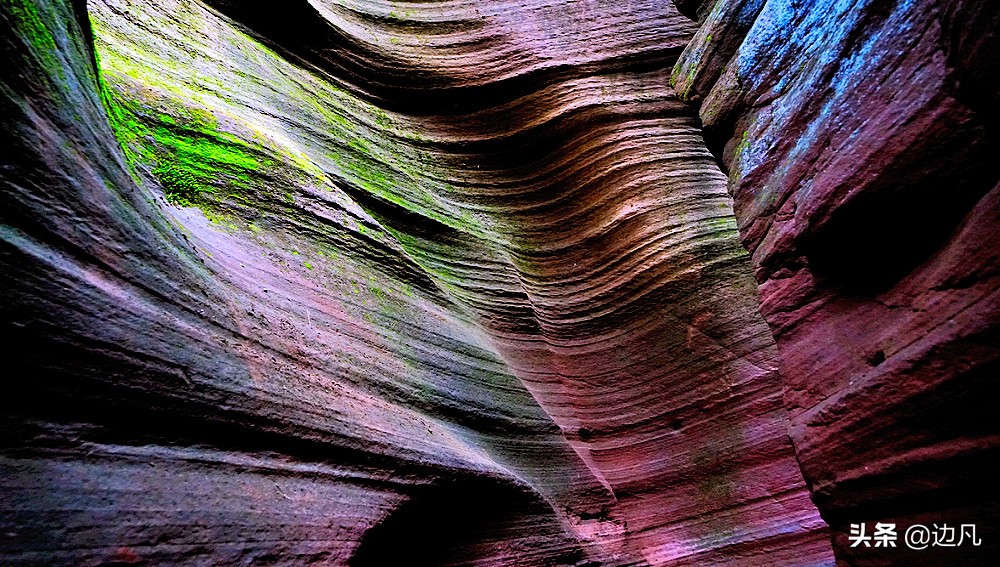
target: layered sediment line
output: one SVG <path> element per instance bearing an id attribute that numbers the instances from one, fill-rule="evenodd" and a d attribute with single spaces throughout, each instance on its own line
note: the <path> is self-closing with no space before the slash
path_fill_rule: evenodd
<path id="1" fill-rule="evenodd" d="M 960 461 L 984 466 L 992 448 L 981 400 L 995 325 L 995 259 L 985 243 L 996 228 L 995 179 L 977 164 L 993 144 L 981 60 L 990 45 L 902 6 L 845 17 L 837 6 L 783 11 L 776 2 L 669 3 L 584 1 L 406 2 L 299 0 L 277 9 L 271 3 L 182 0 L 17 1 L 3 4 L 3 137 L 13 156 L 0 171 L 5 325 L 19 386 L 3 403 L 2 557 L 9 563 L 541 565 L 828 564 L 833 560 L 823 511 L 843 558 L 845 524 L 940 508 L 916 507 L 916 483 L 880 496 L 871 492 L 903 474 L 952 474 Z M 863 242 L 895 242 L 870 219 L 888 203 L 909 203 L 899 219 L 928 214 L 936 181 L 960 172 L 960 195 L 932 219 L 933 234 L 883 266 Z M 937 398 L 965 412 L 962 424 L 922 423 Z M 911 134 L 921 124 L 940 132 L 948 151 L 935 156 Z M 927 91 L 896 99 L 880 89 L 895 73 Z M 989 11 L 971 5 L 932 12 L 953 23 Z M 916 163 L 917 196 L 906 200 L 899 175 Z M 887 440 L 874 460 L 862 441 L 877 432 Z M 906 144 L 864 146 L 889 130 Z M 882 78 L 853 89 L 844 82 L 863 73 Z M 959 91 L 949 90 L 948 68 L 963 73 Z M 855 148 L 846 162 L 830 148 Z M 958 490 L 941 481 L 941 499 Z"/>
<path id="2" fill-rule="evenodd" d="M 775 333 L 796 454 L 820 511 L 833 528 L 837 557 L 855 564 L 938 564 L 956 561 L 988 564 L 997 554 L 995 540 L 978 547 L 873 552 L 848 542 L 850 524 L 880 522 L 900 525 L 977 523 L 981 531 L 997 524 L 997 502 L 980 490 L 996 473 L 998 432 L 989 400 L 998 361 L 998 259 L 994 243 L 998 232 L 998 176 L 990 161 L 997 151 L 998 41 L 996 32 L 1000 11 L 990 2 L 843 2 L 804 6 L 789 1 L 701 3 L 701 27 L 674 69 L 674 87 L 699 110 L 709 143 L 727 171 L 742 239 L 751 254 L 761 294 L 761 311 Z"/>

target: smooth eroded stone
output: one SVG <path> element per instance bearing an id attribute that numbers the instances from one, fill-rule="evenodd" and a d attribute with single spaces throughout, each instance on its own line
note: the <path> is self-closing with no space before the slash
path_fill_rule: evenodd
<path id="1" fill-rule="evenodd" d="M 773 334 L 775 293 L 765 278 L 758 298 L 761 247 L 749 239 L 748 201 L 721 169 L 702 132 L 705 109 L 717 101 L 747 26 L 726 19 L 768 13 L 769 6 L 686 3 L 685 13 L 703 16 L 703 28 L 663 0 L 617 2 L 537 0 L 410 2 L 299 0 L 284 3 L 180 0 L 16 0 L 2 4 L 2 137 L 9 156 L 0 170 L 3 313 L 12 387 L 3 399 L 0 556 L 5 564 L 664 565 L 831 565 L 829 530 L 812 501 L 788 433 L 789 416 L 814 498 L 826 504 L 838 496 L 820 483 L 822 444 L 801 441 L 810 412 L 794 402 L 795 373 L 781 374 Z M 670 73 L 679 60 L 698 77 L 677 96 Z M 716 33 L 730 37 L 715 51 L 689 47 Z"/>

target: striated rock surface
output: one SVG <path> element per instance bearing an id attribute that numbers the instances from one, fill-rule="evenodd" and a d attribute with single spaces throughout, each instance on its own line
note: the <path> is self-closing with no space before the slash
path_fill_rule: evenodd
<path id="1" fill-rule="evenodd" d="M 604 3 L 520 2 L 460 3 L 295 2 L 280 15 L 267 3 L 96 0 L 88 3 L 22 2 L 6 7 L 5 130 L 18 159 L 4 170 L 6 321 L 26 370 L 15 378 L 24 386 L 5 402 L 3 555 L 8 563 L 129 563 L 629 565 L 729 562 L 826 563 L 831 558 L 826 529 L 811 503 L 788 440 L 771 334 L 760 315 L 748 256 L 740 245 L 724 178 L 703 142 L 695 113 L 668 88 L 669 71 L 696 26 L 662 2 Z"/>
<path id="2" fill-rule="evenodd" d="M 998 556 L 996 529 L 1000 504 L 987 487 L 998 472 L 998 434 L 992 391 L 1000 359 L 1000 261 L 996 244 L 1000 231 L 1000 179 L 991 161 L 998 152 L 997 104 L 1000 93 L 1000 8 L 992 1 L 833 2 L 821 5 L 769 0 L 704 3 L 686 7 L 702 24 L 675 67 L 673 83 L 682 97 L 698 107 L 708 142 L 727 170 L 742 239 L 750 252 L 761 295 L 761 311 L 775 333 L 795 451 L 822 517 L 833 527 L 837 557 L 850 564 L 989 564 Z M 983 546 L 914 551 L 852 548 L 847 539 L 850 523 L 895 522 L 901 529 L 914 524 L 977 523 Z"/>
<path id="3" fill-rule="evenodd" d="M 0 219 L 4 334 L 10 387 L 2 402 L 0 553 L 4 564 L 505 565 L 820 565 L 913 559 L 847 548 L 846 527 L 857 521 L 979 521 L 990 553 L 990 512 L 977 487 L 995 475 L 995 427 L 988 418 L 987 381 L 996 368 L 997 180 L 985 159 L 995 147 L 996 11 L 984 2 L 831 3 L 630 0 L 626 2 L 295 0 L 282 3 L 222 0 L 13 0 L 0 5 L 2 148 Z"/>

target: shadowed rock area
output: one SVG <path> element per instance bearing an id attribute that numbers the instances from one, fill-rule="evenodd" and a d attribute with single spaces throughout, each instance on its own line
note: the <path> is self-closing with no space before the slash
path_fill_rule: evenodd
<path id="1" fill-rule="evenodd" d="M 5 565 L 133 565 L 787 565 L 985 563 L 996 554 L 996 499 L 981 491 L 997 473 L 997 429 L 987 388 L 997 371 L 999 179 L 988 158 L 996 154 L 997 9 L 987 2 L 598 1 L 514 0 L 470 1 L 292 0 L 282 3 L 224 0 L 12 0 L 1 5 L 0 255 L 8 392 L 0 401 L 0 558 Z M 922 551 L 850 548 L 850 523 L 978 522 L 983 546 Z"/>
<path id="2" fill-rule="evenodd" d="M 708 142 L 727 171 L 742 239 L 750 253 L 761 296 L 761 310 L 777 341 L 791 436 L 814 501 L 833 530 L 837 558 L 849 564 L 991 564 L 1000 553 L 996 534 L 1000 505 L 994 492 L 983 490 L 998 473 L 998 430 L 991 387 L 1000 369 L 1000 284 L 997 239 L 1000 234 L 1000 177 L 992 161 L 998 153 L 997 104 L 1000 93 L 1000 6 L 986 1 L 833 2 L 804 9 L 798 2 L 739 2 L 701 3 L 700 28 L 675 67 L 675 89 L 698 106 Z M 883 522 L 900 525 L 979 523 L 981 547 L 880 550 L 849 546 L 849 524 Z"/>

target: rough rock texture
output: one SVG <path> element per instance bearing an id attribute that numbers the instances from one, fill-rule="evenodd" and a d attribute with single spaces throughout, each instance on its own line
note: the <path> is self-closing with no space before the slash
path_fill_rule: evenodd
<path id="1" fill-rule="evenodd" d="M 675 68 L 673 84 L 686 100 L 699 106 L 708 141 L 726 168 L 742 238 L 752 257 L 764 315 L 776 336 L 795 451 L 818 508 L 833 530 L 837 557 L 853 564 L 951 564 L 992 563 L 1000 554 L 1000 502 L 989 486 L 1000 472 L 994 383 L 1000 367 L 1000 184 L 994 160 L 998 153 L 998 103 L 1000 99 L 1000 4 L 987 1 L 846 1 L 807 5 L 791 1 L 724 1 L 680 4 L 703 22 Z M 914 551 L 849 548 L 849 523 L 977 523 L 984 545 Z"/>
<path id="2" fill-rule="evenodd" d="M 2 148 L 0 219 L 5 350 L 17 364 L 2 404 L 0 556 L 5 564 L 696 565 L 808 565 L 833 563 L 830 535 L 806 487 L 835 529 L 834 545 L 843 559 L 845 523 L 891 517 L 965 520 L 976 509 L 967 484 L 993 475 L 984 386 L 995 352 L 996 189 L 981 161 L 991 148 L 993 85 L 990 11 L 981 4 L 860 9 L 842 3 L 806 8 L 773 2 L 664 2 L 290 0 L 282 3 L 222 0 L 13 0 L 0 5 Z M 942 206 L 943 179 L 959 189 Z M 923 89 L 888 90 L 908 80 Z"/>
<path id="3" fill-rule="evenodd" d="M 827 530 L 810 501 L 789 442 L 770 332 L 760 316 L 748 257 L 740 245 L 723 175 L 705 147 L 694 112 L 667 87 L 671 67 L 696 26 L 661 2 L 603 3 L 521 2 L 459 3 L 296 2 L 280 15 L 268 3 L 90 1 L 5 4 L 5 131 L 17 160 L 4 170 L 5 319 L 26 370 L 14 377 L 23 387 L 5 401 L 4 554 L 6 562 L 325 563 L 364 565 L 470 563 L 499 565 L 830 562 Z"/>

